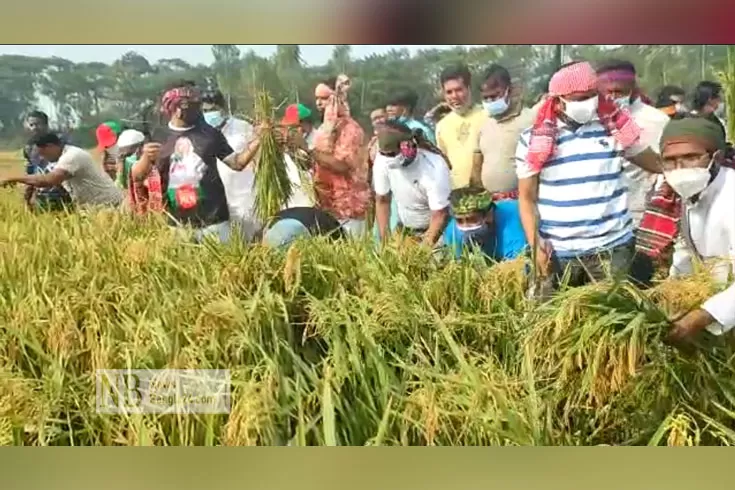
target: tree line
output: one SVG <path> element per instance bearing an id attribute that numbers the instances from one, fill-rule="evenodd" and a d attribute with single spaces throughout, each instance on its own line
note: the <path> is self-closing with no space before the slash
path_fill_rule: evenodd
<path id="1" fill-rule="evenodd" d="M 235 45 L 213 45 L 212 50 L 214 61 L 211 65 L 189 63 L 180 58 L 169 58 L 152 62 L 136 52 L 128 52 L 112 63 L 93 62 L 75 63 L 67 59 L 4 55 L 0 58 L 0 142 L 9 147 L 21 140 L 23 117 L 29 111 L 38 107 L 39 94 L 45 96 L 53 106 L 58 129 L 70 131 L 77 144 L 93 145 L 93 127 L 110 118 L 135 120 L 140 118 L 141 108 L 156 100 L 167 85 L 178 79 L 192 80 L 202 85 L 215 83 L 225 94 L 234 113 L 244 115 L 251 113 L 255 93 L 265 87 L 277 101 L 313 104 L 313 89 L 319 81 L 342 72 L 351 76 L 353 84 L 349 97 L 353 114 L 367 129 L 370 111 L 385 104 L 385 98 L 398 89 L 411 86 L 419 95 L 418 113 L 427 109 L 442 99 L 438 79 L 442 68 L 455 63 L 466 63 L 476 75 L 492 62 L 503 64 L 524 85 L 526 98 L 530 103 L 541 94 L 560 61 L 584 59 L 594 62 L 607 58 L 626 59 L 636 65 L 643 90 L 653 97 L 662 85 L 676 84 L 689 91 L 702 79 L 722 80 L 735 87 L 732 66 L 728 72 L 728 50 L 732 58 L 732 47 L 691 45 L 640 45 L 609 48 L 593 45 L 564 47 L 562 60 L 557 46 L 527 45 L 491 45 L 467 48 L 460 46 L 442 49 L 425 49 L 412 54 L 405 48 L 355 59 L 349 45 L 335 45 L 328 64 L 312 67 L 304 62 L 298 45 L 279 45 L 272 56 L 263 57 L 250 50 L 243 52 Z"/>

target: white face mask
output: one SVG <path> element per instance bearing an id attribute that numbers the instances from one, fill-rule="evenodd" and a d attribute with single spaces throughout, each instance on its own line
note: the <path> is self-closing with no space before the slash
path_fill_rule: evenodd
<path id="1" fill-rule="evenodd" d="M 697 168 L 685 168 L 668 171 L 664 171 L 664 176 L 666 181 L 676 193 L 684 199 L 688 200 L 705 190 L 710 182 L 711 176 L 710 169 L 712 165 L 712 160 L 706 168 L 699 167 Z"/>
<path id="2" fill-rule="evenodd" d="M 596 96 L 583 101 L 568 101 L 562 98 L 565 105 L 564 113 L 570 118 L 580 124 L 585 124 L 591 121 L 596 115 L 598 107 L 598 99 Z"/>
<path id="3" fill-rule="evenodd" d="M 724 115 L 725 103 L 721 101 L 718 105 L 714 112 L 715 115 L 719 117 L 721 117 Z"/>

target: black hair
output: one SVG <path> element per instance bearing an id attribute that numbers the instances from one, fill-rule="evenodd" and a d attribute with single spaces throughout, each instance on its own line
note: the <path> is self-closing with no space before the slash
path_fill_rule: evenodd
<path id="1" fill-rule="evenodd" d="M 209 103 L 215 105 L 219 107 L 224 108 L 226 105 L 225 99 L 223 94 L 220 90 L 214 89 L 210 89 L 205 91 L 204 91 L 201 98 L 202 102 Z"/>
<path id="2" fill-rule="evenodd" d="M 424 132 L 421 128 L 417 128 L 413 129 L 408 127 L 405 123 L 394 120 L 387 120 L 382 127 L 395 130 L 408 135 L 413 139 L 418 147 L 433 153 L 443 156 L 443 154 L 440 149 L 429 140 Z"/>
<path id="3" fill-rule="evenodd" d="M 26 119 L 33 118 L 39 119 L 42 120 L 45 125 L 49 125 L 49 119 L 47 114 L 46 113 L 39 110 L 32 110 L 26 117 Z"/>
<path id="4" fill-rule="evenodd" d="M 417 93 L 413 89 L 407 88 L 397 90 L 393 96 L 388 98 L 386 105 L 402 106 L 408 108 L 409 112 L 413 112 L 413 111 L 418 103 L 419 97 Z"/>
<path id="5" fill-rule="evenodd" d="M 630 62 L 625 60 L 613 59 L 609 59 L 600 63 L 597 68 L 596 73 L 600 74 L 612 71 L 624 71 L 632 73 L 634 75 L 636 75 L 636 70 L 634 64 Z"/>
<path id="6" fill-rule="evenodd" d="M 487 82 L 491 80 L 495 82 L 496 84 L 499 83 L 503 86 L 508 87 L 511 85 L 511 77 L 509 71 L 504 67 L 498 64 L 491 64 L 485 71 L 483 75 L 483 82 L 487 83 Z"/>
<path id="7" fill-rule="evenodd" d="M 685 90 L 679 86 L 668 85 L 661 88 L 657 96 L 655 107 L 660 108 L 667 107 L 673 105 L 674 103 L 671 98 L 673 96 L 680 96 L 683 98 L 686 94 Z"/>
<path id="8" fill-rule="evenodd" d="M 693 98 L 693 109 L 700 111 L 712 98 L 721 98 L 722 87 L 719 83 L 711 81 L 702 81 L 695 87 Z"/>
<path id="9" fill-rule="evenodd" d="M 59 136 L 55 133 L 49 132 L 51 133 L 47 133 L 35 136 L 30 140 L 30 144 L 41 148 L 53 145 L 54 146 L 63 146 L 63 143 Z"/>
<path id="10" fill-rule="evenodd" d="M 197 85 L 195 81 L 184 79 L 179 79 L 181 80 L 174 81 L 170 83 L 165 87 L 164 91 L 166 91 L 178 88 L 189 87 L 196 87 Z"/>
<path id="11" fill-rule="evenodd" d="M 463 64 L 457 64 L 445 68 L 440 75 L 440 82 L 443 88 L 445 83 L 451 80 L 461 80 L 465 86 L 470 87 L 471 83 L 471 74 L 469 68 Z"/>

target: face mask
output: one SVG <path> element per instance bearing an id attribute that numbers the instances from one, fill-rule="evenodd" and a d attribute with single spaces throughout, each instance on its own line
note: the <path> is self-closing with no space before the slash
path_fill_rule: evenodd
<path id="1" fill-rule="evenodd" d="M 630 96 L 624 96 L 626 97 L 621 97 L 614 99 L 614 102 L 617 107 L 621 109 L 625 109 L 630 107 L 631 103 L 631 101 Z"/>
<path id="2" fill-rule="evenodd" d="M 383 156 L 386 161 L 387 167 L 391 169 L 396 169 L 401 168 L 405 166 L 405 157 L 399 153 L 398 155 L 391 157 Z"/>
<path id="3" fill-rule="evenodd" d="M 507 99 L 507 91 L 506 94 L 501 98 L 491 101 L 492 102 L 483 101 L 483 107 L 488 113 L 491 117 L 495 117 L 504 114 L 508 110 L 509 106 Z"/>
<path id="4" fill-rule="evenodd" d="M 583 101 L 567 101 L 563 99 L 565 106 L 564 113 L 571 119 L 580 124 L 585 124 L 591 121 L 595 117 L 598 107 L 598 97 L 593 97 Z"/>
<path id="5" fill-rule="evenodd" d="M 495 241 L 493 231 L 487 223 L 479 223 L 481 224 L 470 226 L 456 226 L 462 233 L 462 239 L 463 247 L 472 248 L 478 248 L 484 252 L 489 254 L 493 254 L 492 250 Z"/>
<path id="6" fill-rule="evenodd" d="M 683 168 L 664 172 L 664 176 L 666 181 L 676 193 L 684 199 L 690 199 L 705 190 L 710 182 L 711 176 L 710 169 L 712 165 L 712 160 L 706 168 Z"/>
<path id="7" fill-rule="evenodd" d="M 211 126 L 217 128 L 221 126 L 224 123 L 225 119 L 221 111 L 209 111 L 203 113 L 204 118 L 207 123 Z"/>
<path id="8" fill-rule="evenodd" d="M 716 109 L 715 108 L 714 114 L 719 117 L 723 117 L 722 116 L 724 113 L 725 106 L 724 102 L 720 102 Z"/>
<path id="9" fill-rule="evenodd" d="M 181 117 L 185 124 L 190 125 L 194 125 L 199 121 L 202 114 L 200 110 L 196 108 L 188 108 L 186 109 L 181 109 L 180 113 Z"/>

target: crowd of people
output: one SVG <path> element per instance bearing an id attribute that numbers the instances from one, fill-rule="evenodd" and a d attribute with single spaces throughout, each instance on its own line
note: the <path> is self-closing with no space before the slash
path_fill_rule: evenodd
<path id="1" fill-rule="evenodd" d="M 396 232 L 457 257 L 472 248 L 493 263 L 527 255 L 528 296 L 545 299 L 564 283 L 573 287 L 611 275 L 649 286 L 656 271 L 667 268 L 672 276 L 692 273 L 695 263 L 714 258 L 726 259 L 711 274 L 725 286 L 735 264 L 735 172 L 732 168 L 733 154 L 723 122 L 723 88 L 715 82 L 701 81 L 690 98 L 680 87 L 663 87 L 654 103 L 639 89 L 633 64 L 614 59 L 596 66 L 580 60 L 561 66 L 551 79 L 546 94 L 532 107 L 525 106 L 523 86 L 502 66 L 493 64 L 480 75 L 481 102 L 473 100 L 471 70 L 461 65 L 445 68 L 440 79 L 444 101 L 417 118 L 418 95 L 410 89 L 388 95 L 384 105 L 371 112 L 372 134 L 368 135 L 351 115 L 347 97 L 351 80 L 342 74 L 315 86 L 315 111 L 302 104 L 289 105 L 276 133 L 294 189 L 292 199 L 266 224 L 256 219 L 254 182 L 262 135 L 272 126 L 256 126 L 227 113 L 224 95 L 214 87 L 202 90 L 191 82 L 178 82 L 163 93 L 159 106 L 168 123 L 151 134 L 110 121 L 97 128 L 102 166 L 87 152 L 49 129 L 48 116 L 36 110 L 25 118 L 31 138 L 24 152 L 28 175 L 3 182 L 26 185 L 25 200 L 32 209 L 51 211 L 78 206 L 113 206 L 135 214 L 166 213 L 174 229 L 192 231 L 194 240 L 215 239 L 226 243 L 235 231 L 248 240 L 281 247 L 303 236 L 326 235 L 339 240 L 373 235 L 381 242 Z M 731 285 L 673 323 L 669 340 L 682 342 L 708 331 L 718 335 L 735 327 L 735 285 Z M 308 161 L 308 173 L 300 172 L 295 161 Z"/>

